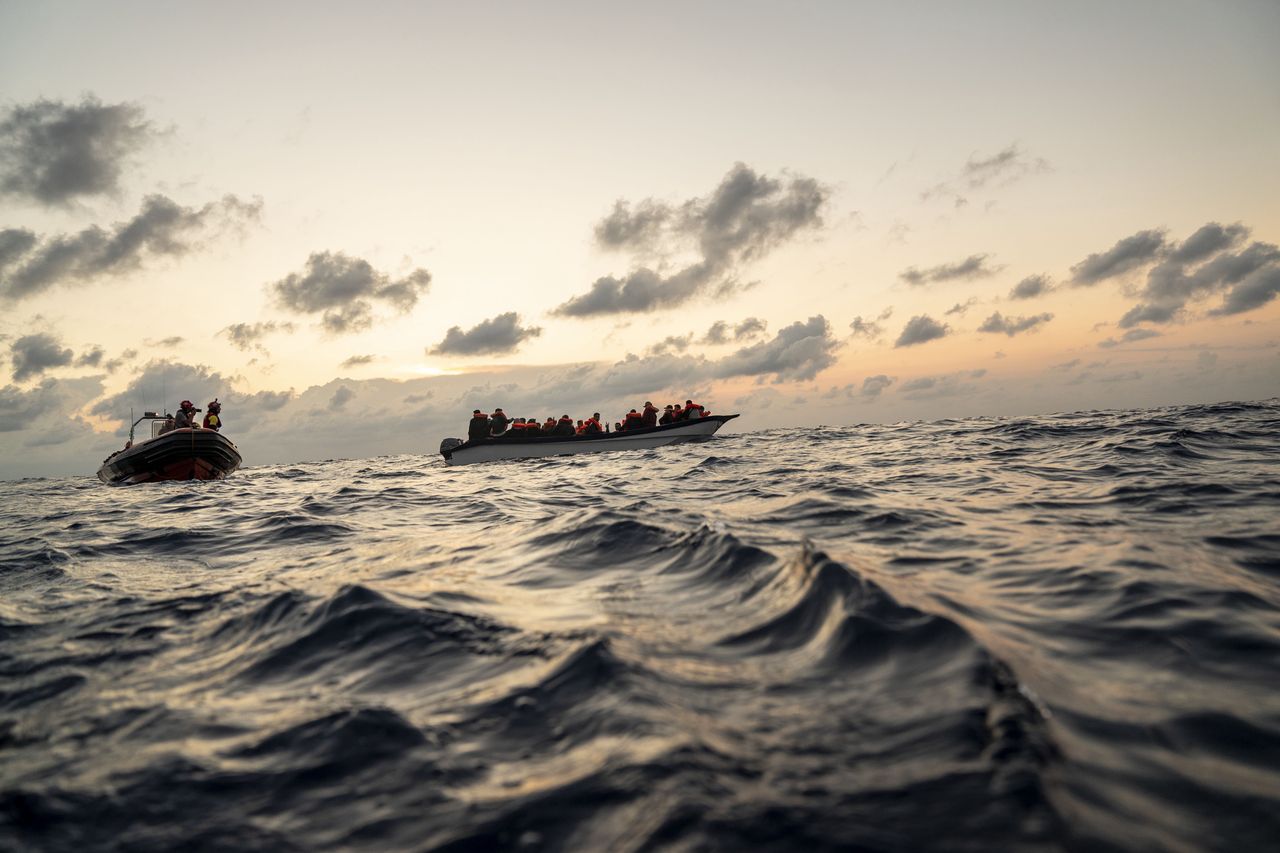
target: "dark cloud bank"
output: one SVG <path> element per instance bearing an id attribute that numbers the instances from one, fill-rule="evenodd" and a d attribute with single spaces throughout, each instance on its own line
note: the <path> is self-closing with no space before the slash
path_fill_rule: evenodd
<path id="1" fill-rule="evenodd" d="M 389 275 L 375 270 L 369 262 L 338 252 L 323 252 L 311 253 L 302 272 L 292 274 L 267 286 L 279 306 L 299 314 L 321 314 L 321 327 L 335 335 L 365 330 L 372 326 L 374 303 L 381 303 L 401 314 L 408 313 L 429 288 L 431 276 L 427 270 L 419 268 L 402 278 L 393 280 Z"/>
<path id="2" fill-rule="evenodd" d="M 141 150 L 156 135 L 153 126 L 145 120 L 142 108 L 131 103 L 106 104 L 88 95 L 78 104 L 41 100 L 12 107 L 0 115 L 0 195 L 26 199 L 50 206 L 64 205 L 79 197 L 117 193 L 120 189 L 120 175 L 127 159 Z"/>
<path id="3" fill-rule="evenodd" d="M 611 213 L 595 227 L 596 241 L 601 247 L 639 255 L 659 251 L 670 254 L 690 247 L 701 257 L 670 275 L 642 265 L 623 277 L 608 276 L 595 280 L 589 291 L 560 305 L 553 313 L 558 316 L 579 317 L 648 312 L 677 306 L 707 292 L 726 294 L 738 289 L 733 274 L 742 264 L 761 257 L 802 231 L 822 226 L 821 214 L 831 191 L 813 179 L 799 176 L 771 179 L 738 162 L 709 196 L 692 198 L 676 206 L 649 198 L 635 205 L 619 199 Z"/>
<path id="4" fill-rule="evenodd" d="M 64 347 L 56 337 L 47 333 L 38 333 L 21 337 L 14 341 L 10 348 L 10 356 L 12 367 L 12 377 L 15 382 L 22 382 L 53 368 L 71 365 L 75 359 L 73 351 L 69 348 Z"/>
<path id="5" fill-rule="evenodd" d="M 262 201 L 244 202 L 232 194 L 198 208 L 184 207 L 162 195 L 151 195 L 144 200 L 140 212 L 130 220 L 119 222 L 106 229 L 95 225 L 75 233 L 42 238 L 25 229 L 0 229 L 0 296 L 10 300 L 21 300 L 60 284 L 85 283 L 101 277 L 118 275 L 140 269 L 148 260 L 182 256 L 202 245 L 202 239 L 220 229 L 239 226 L 259 219 Z"/>

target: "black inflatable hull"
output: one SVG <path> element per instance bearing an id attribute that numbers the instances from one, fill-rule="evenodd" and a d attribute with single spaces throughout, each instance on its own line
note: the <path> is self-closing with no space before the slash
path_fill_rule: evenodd
<path id="1" fill-rule="evenodd" d="M 242 458 L 234 443 L 217 431 L 196 428 L 174 430 L 114 454 L 106 459 L 97 473 L 100 480 L 110 484 L 128 484 L 167 480 L 211 480 L 224 478 L 240 466 Z"/>

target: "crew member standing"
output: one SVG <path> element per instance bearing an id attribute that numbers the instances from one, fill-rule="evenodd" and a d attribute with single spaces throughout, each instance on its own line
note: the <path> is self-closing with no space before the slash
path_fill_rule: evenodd
<path id="1" fill-rule="evenodd" d="M 220 402 L 216 399 L 207 404 L 207 413 L 203 420 L 202 428 L 219 431 L 222 424 L 220 417 Z"/>

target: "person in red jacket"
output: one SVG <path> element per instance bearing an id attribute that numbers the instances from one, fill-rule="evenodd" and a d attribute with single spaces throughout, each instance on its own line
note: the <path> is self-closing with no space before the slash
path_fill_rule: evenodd
<path id="1" fill-rule="evenodd" d="M 203 420 L 202 425 L 204 429 L 210 429 L 215 431 L 219 431 L 222 424 L 220 417 L 220 411 L 221 409 L 219 401 L 216 399 L 207 404 L 207 412 Z"/>
<path id="2" fill-rule="evenodd" d="M 627 430 L 638 429 L 643 427 L 643 416 L 633 407 L 625 416 L 622 422 L 622 429 Z"/>
<path id="3" fill-rule="evenodd" d="M 642 425 L 645 427 L 652 427 L 657 426 L 658 420 L 658 409 L 649 401 L 645 401 L 641 415 Z"/>
<path id="4" fill-rule="evenodd" d="M 704 416 L 704 407 L 699 404 L 695 403 L 691 400 L 686 400 L 684 411 L 686 420 L 695 420 Z"/>

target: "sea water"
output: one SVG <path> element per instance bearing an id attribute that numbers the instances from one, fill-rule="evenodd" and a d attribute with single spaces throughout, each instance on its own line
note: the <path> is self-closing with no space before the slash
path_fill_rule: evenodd
<path id="1" fill-rule="evenodd" d="M 1018 418 L 748 431 L 652 450 L 447 468 L 435 454 L 414 455 L 247 468 L 223 482 L 108 487 L 89 477 L 0 483 L 0 849 L 258 850 L 373 849 L 772 850 L 1277 849 L 1280 813 L 1280 401 Z"/>

